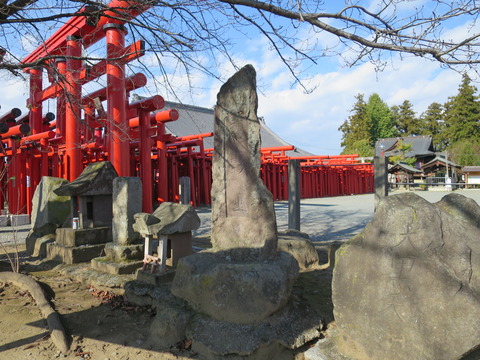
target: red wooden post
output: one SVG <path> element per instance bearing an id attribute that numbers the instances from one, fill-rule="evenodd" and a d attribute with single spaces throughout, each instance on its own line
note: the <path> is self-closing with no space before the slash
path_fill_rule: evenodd
<path id="1" fill-rule="evenodd" d="M 152 147 L 151 140 L 149 134 L 150 126 L 150 112 L 139 110 L 139 125 L 140 132 L 139 132 L 140 176 L 142 183 L 142 211 L 148 213 L 152 212 L 152 190 L 153 186 L 152 179 L 151 151 Z"/>
<path id="2" fill-rule="evenodd" d="M 80 143 L 80 137 L 79 128 L 81 111 L 80 107 L 81 91 L 81 87 L 78 83 L 78 76 L 82 66 L 81 61 L 71 57 L 81 57 L 82 53 L 82 48 L 79 39 L 73 36 L 67 36 L 67 47 L 66 51 L 67 55 L 66 66 L 66 83 L 65 85 L 67 101 L 65 115 L 65 144 L 66 154 L 65 158 L 67 162 L 67 179 L 71 181 L 75 180 L 82 172 L 82 163 Z"/>
<path id="3" fill-rule="evenodd" d="M 106 68 L 107 80 L 107 115 L 109 127 L 110 146 L 109 153 L 109 159 L 116 170 L 119 176 L 130 176 L 130 152 L 128 130 L 129 130 L 126 115 L 126 107 L 127 101 L 125 87 L 125 64 L 117 59 L 122 56 L 125 45 L 125 35 L 126 31 L 124 26 L 119 24 L 109 23 L 103 27 L 106 33 L 107 51 L 107 58 L 113 60 L 108 60 Z"/>

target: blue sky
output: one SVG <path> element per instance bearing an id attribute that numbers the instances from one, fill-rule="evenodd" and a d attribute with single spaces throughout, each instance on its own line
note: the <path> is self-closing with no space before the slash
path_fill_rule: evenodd
<path id="1" fill-rule="evenodd" d="M 348 117 L 355 101 L 354 96 L 361 92 L 366 98 L 376 91 L 389 106 L 399 105 L 405 100 L 411 101 L 417 114 L 424 112 L 430 103 L 435 102 L 443 103 L 456 94 L 461 78 L 459 73 L 449 69 L 442 68 L 440 64 L 423 58 L 393 54 L 386 55 L 387 66 L 380 72 L 376 72 L 373 64 L 366 62 L 351 68 L 346 66 L 339 56 L 324 58 L 315 65 L 304 63 L 305 76 L 309 78 L 303 84 L 308 88 L 316 89 L 307 95 L 303 87 L 294 82 L 286 67 L 272 50 L 267 41 L 257 36 L 242 37 L 235 34 L 236 43 L 232 54 L 238 66 L 251 64 L 256 68 L 259 99 L 258 115 L 264 118 L 267 125 L 288 142 L 305 150 L 318 155 L 335 155 L 341 152 L 341 134 L 337 129 Z M 161 94 L 166 100 L 179 101 L 200 106 L 211 107 L 215 105 L 217 93 L 222 83 L 198 71 L 192 71 L 189 83 L 183 71 L 173 71 L 179 67 L 173 58 L 163 58 L 162 60 L 167 70 L 171 70 L 169 77 L 171 82 L 175 85 L 175 97 L 162 83 L 151 78 L 147 89 L 137 90 L 138 94 Z M 25 102 L 28 92 L 26 83 L 16 80 L 5 80 L 0 85 L 2 112 L 12 107 L 18 107 L 25 111 Z M 217 72 L 225 79 L 232 75 L 235 71 L 232 65 L 219 55 L 214 62 L 210 59 L 201 59 L 207 63 L 215 63 Z M 452 38 L 466 37 L 469 31 L 466 24 L 456 23 L 448 30 Z M 330 35 L 320 34 L 315 40 L 323 44 L 334 44 L 336 39 Z M 155 74 L 156 63 L 148 53 L 143 60 Z M 53 110 L 54 106 L 46 104 L 44 111 Z M 85 89 L 87 93 L 97 85 L 93 84 Z M 408 4 L 420 4 L 425 1 L 415 1 Z M 343 55 L 349 55 L 346 50 Z"/>

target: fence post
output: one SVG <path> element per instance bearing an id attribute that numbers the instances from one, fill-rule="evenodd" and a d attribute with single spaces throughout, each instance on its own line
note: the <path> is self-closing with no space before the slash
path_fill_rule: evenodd
<path id="1" fill-rule="evenodd" d="M 375 209 L 382 198 L 388 196 L 388 161 L 387 163 L 386 158 L 383 154 L 380 156 L 374 156 L 374 178 L 375 200 Z"/>
<path id="2" fill-rule="evenodd" d="M 191 181 L 190 177 L 186 176 L 181 176 L 183 177 L 180 177 L 180 187 L 179 191 L 180 195 L 180 203 L 182 204 L 186 204 L 186 205 L 190 204 L 191 198 Z"/>
<path id="3" fill-rule="evenodd" d="M 288 190 L 289 188 L 288 197 L 288 229 L 300 231 L 300 199 L 301 195 L 300 190 L 300 160 L 288 160 Z"/>

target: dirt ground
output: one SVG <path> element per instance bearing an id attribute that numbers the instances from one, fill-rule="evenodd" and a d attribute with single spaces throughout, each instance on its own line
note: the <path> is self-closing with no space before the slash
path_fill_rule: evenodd
<path id="1" fill-rule="evenodd" d="M 149 307 L 137 307 L 124 302 L 120 289 L 107 291 L 81 284 L 57 272 L 53 264 L 31 261 L 25 258 L 24 248 L 20 247 L 22 259 L 21 272 L 28 274 L 42 284 L 57 312 L 61 315 L 62 321 L 72 340 L 69 354 L 60 353 L 50 340 L 46 321 L 42 317 L 34 301 L 28 293 L 10 284 L 0 283 L 0 359 L 14 360 L 89 359 L 95 360 L 172 359 L 196 359 L 200 357 L 190 351 L 188 339 L 168 351 L 161 351 L 152 346 L 148 339 L 149 329 L 156 310 Z M 295 286 L 302 294 L 329 323 L 333 320 L 333 308 L 331 300 L 331 270 L 302 273 Z M 11 271 L 10 264 L 4 252 L 0 249 L 0 271 Z M 13 256 L 14 248 L 10 245 L 6 251 Z"/>

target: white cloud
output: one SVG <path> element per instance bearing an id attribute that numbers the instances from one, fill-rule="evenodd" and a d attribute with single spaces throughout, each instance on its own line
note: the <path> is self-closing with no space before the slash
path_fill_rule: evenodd
<path id="1" fill-rule="evenodd" d="M 306 150 L 319 155 L 330 154 L 338 154 L 341 150 L 341 134 L 337 129 L 348 117 L 355 101 L 354 96 L 359 93 L 363 93 L 367 99 L 371 93 L 377 92 L 390 106 L 400 104 L 405 100 L 410 100 L 418 114 L 426 110 L 429 104 L 433 102 L 445 102 L 449 97 L 456 94 L 461 78 L 460 74 L 452 71 L 439 69 L 439 65 L 419 58 L 407 58 L 402 61 L 397 61 L 394 67 L 390 67 L 381 73 L 375 73 L 373 66 L 367 63 L 352 69 L 344 69 L 343 71 L 317 75 L 315 79 L 319 86 L 313 94 L 304 94 L 299 86 L 292 89 L 275 89 L 260 97 L 259 114 L 265 117 L 267 124 L 280 136 L 289 142 Z"/>
<path id="2" fill-rule="evenodd" d="M 26 101 L 28 94 L 27 86 L 25 82 L 18 78 L 14 78 L 8 80 L 2 81 L 0 89 L 2 96 L 0 103 L 1 108 L 0 111 L 1 114 L 5 113 L 13 108 L 18 108 L 24 113 L 27 111 L 26 106 Z"/>

